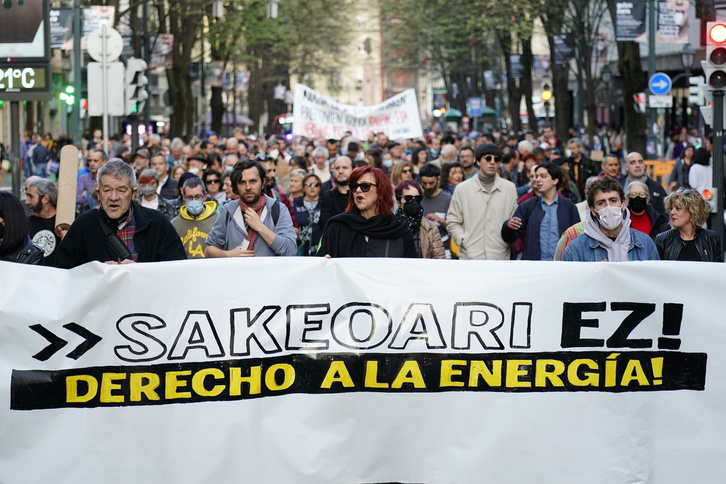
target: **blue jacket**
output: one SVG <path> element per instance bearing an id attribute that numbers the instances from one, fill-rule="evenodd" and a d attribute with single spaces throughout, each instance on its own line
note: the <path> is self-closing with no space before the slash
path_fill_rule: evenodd
<path id="1" fill-rule="evenodd" d="M 507 225 L 509 220 L 505 221 L 501 230 L 502 239 L 509 244 L 514 243 L 522 232 L 526 230 L 522 260 L 541 260 L 540 237 L 540 227 L 545 214 L 541 206 L 541 196 L 537 196 L 520 205 L 512 216 L 522 219 L 522 226 L 517 230 L 510 229 Z M 579 213 L 574 203 L 569 199 L 562 197 L 558 197 L 557 208 L 558 230 L 560 235 L 571 226 L 580 221 Z M 536 204 L 530 208 L 529 204 Z"/>
<path id="2" fill-rule="evenodd" d="M 608 256 L 606 248 L 601 245 L 600 242 L 583 233 L 573 240 L 566 248 L 562 258 L 563 261 L 596 262 L 607 260 Z M 634 229 L 630 228 L 631 242 L 628 251 L 628 261 L 660 260 L 655 243 L 648 235 Z"/>

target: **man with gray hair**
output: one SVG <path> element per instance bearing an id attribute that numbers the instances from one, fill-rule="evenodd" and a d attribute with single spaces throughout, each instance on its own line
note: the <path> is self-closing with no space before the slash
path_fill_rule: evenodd
<path id="1" fill-rule="evenodd" d="M 133 203 L 138 190 L 134 168 L 122 161 L 112 160 L 99 169 L 95 190 L 98 196 L 99 208 L 85 213 L 76 218 L 62 241 L 57 253 L 57 266 L 64 268 L 73 268 L 88 262 L 97 261 L 113 264 L 124 264 L 138 262 L 153 262 L 186 259 L 186 255 L 178 235 L 168 220 L 159 212 Z"/>
<path id="2" fill-rule="evenodd" d="M 26 190 L 25 204 L 29 207 L 31 214 L 28 219 L 31 227 L 30 236 L 35 244 L 44 251 L 43 265 L 55 267 L 56 263 L 56 249 L 60 243 L 60 239 L 57 234 L 55 228 L 56 211 L 58 192 L 56 184 L 48 179 L 39 178 L 31 182 Z"/>

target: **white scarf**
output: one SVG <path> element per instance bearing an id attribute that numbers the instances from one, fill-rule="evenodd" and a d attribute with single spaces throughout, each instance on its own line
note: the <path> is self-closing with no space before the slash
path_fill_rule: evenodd
<path id="1" fill-rule="evenodd" d="M 586 215 L 586 225 L 584 233 L 597 241 L 606 248 L 608 256 L 608 261 L 615 262 L 624 262 L 629 261 L 628 252 L 631 242 L 630 226 L 631 224 L 629 210 L 625 209 L 625 215 L 622 223 L 620 232 L 614 241 L 603 233 L 599 224 L 596 220 L 592 218 L 591 212 L 588 208 Z"/>

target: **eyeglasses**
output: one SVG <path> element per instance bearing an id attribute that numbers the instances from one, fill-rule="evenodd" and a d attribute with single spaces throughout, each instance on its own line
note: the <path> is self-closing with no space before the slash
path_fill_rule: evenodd
<path id="1" fill-rule="evenodd" d="M 196 195 L 194 196 L 187 196 L 183 198 L 188 201 L 200 201 L 205 199 L 204 195 Z"/>
<path id="2" fill-rule="evenodd" d="M 483 158 L 486 162 L 500 162 L 502 161 L 501 157 L 493 155 L 484 155 Z"/>
<path id="3" fill-rule="evenodd" d="M 318 183 L 305 183 L 305 186 L 308 187 L 313 188 L 318 187 L 321 185 Z"/>
<path id="4" fill-rule="evenodd" d="M 210 184 L 214 183 L 217 184 L 221 183 L 221 180 L 219 179 L 207 179 L 205 182 L 205 184 Z"/>
<path id="5" fill-rule="evenodd" d="M 647 198 L 647 194 L 643 193 L 634 193 L 628 195 L 628 198 L 632 199 L 639 198 Z"/>
<path id="6" fill-rule="evenodd" d="M 364 183 L 357 184 L 359 183 L 351 183 L 349 184 L 349 188 L 354 192 L 358 190 L 360 188 L 361 191 L 365 193 L 370 191 L 371 187 L 376 186 L 377 188 L 377 184 L 364 182 Z"/>
<path id="7" fill-rule="evenodd" d="M 259 162 L 272 161 L 272 159 L 270 156 L 266 155 L 258 155 L 255 160 Z"/>
<path id="8" fill-rule="evenodd" d="M 413 200 L 415 200 L 420 203 L 423 199 L 423 195 L 404 195 L 401 197 L 405 202 L 406 203 L 410 202 Z"/>
<path id="9" fill-rule="evenodd" d="M 410 169 L 403 169 L 402 172 L 402 174 L 408 174 L 412 173 L 412 170 Z"/>

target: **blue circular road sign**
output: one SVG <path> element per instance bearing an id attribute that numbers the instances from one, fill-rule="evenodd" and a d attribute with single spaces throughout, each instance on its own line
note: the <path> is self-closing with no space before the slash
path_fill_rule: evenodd
<path id="1" fill-rule="evenodd" d="M 667 95 L 670 91 L 672 87 L 672 80 L 667 74 L 660 72 L 657 73 L 653 74 L 649 80 L 648 86 L 650 91 L 654 95 Z"/>

